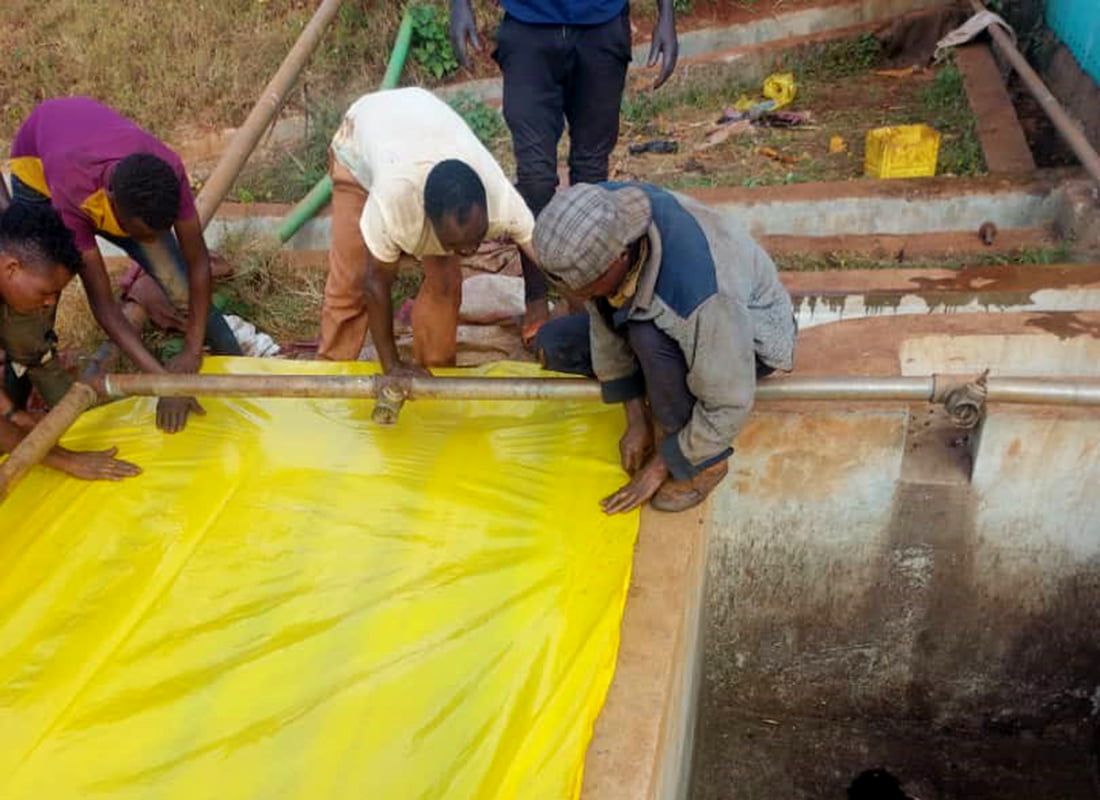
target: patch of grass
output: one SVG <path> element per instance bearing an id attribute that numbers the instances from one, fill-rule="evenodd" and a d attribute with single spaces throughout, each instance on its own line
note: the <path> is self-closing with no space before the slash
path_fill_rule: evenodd
<path id="1" fill-rule="evenodd" d="M 329 158 L 328 151 L 332 136 L 342 119 L 343 108 L 325 104 L 312 108 L 307 118 L 307 138 L 299 147 L 284 150 L 275 156 L 248 164 L 231 191 L 230 199 L 239 202 L 297 202 L 328 172 Z"/>
<path id="2" fill-rule="evenodd" d="M 857 37 L 827 42 L 808 48 L 795 59 L 793 67 L 800 77 L 811 78 L 833 77 L 837 78 L 853 76 L 871 69 L 877 64 L 881 54 L 881 46 L 877 39 L 868 32 Z"/>
<path id="3" fill-rule="evenodd" d="M 488 106 L 473 94 L 468 92 L 462 92 L 449 102 L 452 108 L 463 118 L 480 141 L 487 147 L 491 149 L 507 134 L 507 128 L 502 115 L 497 109 Z"/>
<path id="4" fill-rule="evenodd" d="M 628 92 L 623 95 L 621 110 L 621 117 L 628 125 L 644 126 L 652 124 L 658 115 L 672 105 L 667 99 L 667 95 L 660 95 L 650 92 Z"/>
<path id="5" fill-rule="evenodd" d="M 807 272 L 897 268 L 901 266 L 894 260 L 877 259 L 863 254 L 843 252 L 829 252 L 818 254 L 792 253 L 782 253 L 772 254 L 772 259 L 780 271 Z"/>
<path id="6" fill-rule="evenodd" d="M 203 124 L 241 121 L 312 12 L 311 4 L 280 2 L 259 3 L 254 0 L 223 0 L 198 7 L 183 3 L 164 3 L 142 0 L 131 3 L 88 4 L 82 0 L 5 0 L 0 11 L 0 28 L 6 30 L 13 44 L 0 62 L 0 129 L 9 136 L 36 102 L 46 97 L 75 94 L 93 95 L 160 134 L 187 123 Z"/>
<path id="7" fill-rule="evenodd" d="M 1067 263 L 1070 259 L 1070 245 L 1064 241 L 1051 246 L 1023 248 L 1014 252 L 990 254 L 973 254 L 965 257 L 925 258 L 900 263 L 895 259 L 882 258 L 854 252 L 833 252 L 817 254 L 791 253 L 780 253 L 772 256 L 777 268 L 783 271 L 823 271 L 938 268 L 955 270 L 973 266 L 994 266 Z"/>
<path id="8" fill-rule="evenodd" d="M 1009 260 L 1002 263 L 1021 264 L 1056 264 L 1072 262 L 1072 247 L 1069 241 L 1063 240 L 1054 245 L 1043 247 L 1026 247 L 1009 256 Z"/>
<path id="9" fill-rule="evenodd" d="M 675 191 L 700 188 L 715 188 L 721 185 L 719 176 L 704 174 L 682 174 L 664 182 L 663 187 Z"/>
<path id="10" fill-rule="evenodd" d="M 921 95 L 921 103 L 929 123 L 942 133 L 940 149 L 938 172 L 962 176 L 978 175 L 987 172 L 976 128 L 976 122 L 968 102 L 961 72 L 953 61 L 940 69 Z"/>
<path id="11" fill-rule="evenodd" d="M 326 271 L 322 268 L 295 265 L 277 243 L 246 232 L 241 232 L 225 238 L 218 250 L 234 267 L 234 275 L 218 287 L 216 294 L 220 306 L 226 311 L 243 317 L 279 341 L 314 339 L 318 334 Z"/>
<path id="12" fill-rule="evenodd" d="M 223 311 L 243 317 L 279 341 L 312 340 L 318 336 L 327 270 L 323 265 L 305 266 L 296 263 L 273 241 L 245 231 L 230 235 L 218 246 L 219 253 L 234 266 L 234 275 L 217 287 L 215 294 L 219 306 Z M 408 299 L 415 297 L 423 280 L 422 270 L 400 270 L 393 285 L 392 294 L 395 312 Z"/>
<path id="13" fill-rule="evenodd" d="M 942 114 L 956 112 L 960 102 L 965 103 L 966 99 L 962 73 L 952 60 L 937 72 L 932 81 L 924 90 L 921 97 L 924 107 L 931 113 Z"/>
<path id="14" fill-rule="evenodd" d="M 971 119 L 963 123 L 961 131 L 956 134 L 941 137 L 941 143 L 938 166 L 938 173 L 962 176 L 982 175 L 987 172 L 980 141 L 977 135 L 975 121 Z"/>
<path id="15" fill-rule="evenodd" d="M 190 130 L 239 126 L 319 5 L 301 0 L 221 0 L 199 4 L 150 0 L 98 4 L 80 0 L 3 0 L 0 4 L 0 27 L 7 35 L 4 58 L 0 59 L 0 139 L 9 140 L 31 109 L 44 98 L 82 94 L 96 97 L 160 136 L 171 140 Z M 377 88 L 390 55 L 404 9 L 403 4 L 373 0 L 345 0 L 285 105 L 292 110 L 306 109 L 321 101 L 344 107 L 358 95 Z M 492 31 L 503 10 L 491 0 L 474 0 L 475 13 L 483 34 Z M 435 84 L 438 79 L 412 56 L 405 67 L 404 83 Z M 440 29 L 446 35 L 446 16 L 437 4 Z"/>
<path id="16" fill-rule="evenodd" d="M 627 128 L 645 129 L 652 128 L 659 118 L 683 109 L 711 110 L 715 120 L 725 108 L 743 93 L 759 92 L 759 86 L 748 86 L 739 80 L 727 78 L 719 81 L 687 82 L 664 88 L 657 92 L 646 89 L 625 91 L 623 96 L 621 108 L 621 119 Z"/>

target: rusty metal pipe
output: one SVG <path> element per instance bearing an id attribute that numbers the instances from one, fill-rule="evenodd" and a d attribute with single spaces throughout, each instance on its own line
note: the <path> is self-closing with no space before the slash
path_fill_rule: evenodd
<path id="1" fill-rule="evenodd" d="M 380 374 L 359 376 L 295 375 L 203 375 L 137 374 L 99 376 L 89 383 L 76 383 L 62 400 L 16 448 L 0 467 L 0 501 L 33 465 L 41 462 L 79 415 L 100 399 L 115 399 L 128 396 L 185 396 L 373 398 L 380 394 L 422 399 L 598 401 L 601 397 L 599 384 L 591 380 L 567 378 L 501 378 L 463 377 L 397 378 Z M 954 380 L 943 376 L 909 377 L 790 376 L 760 381 L 756 394 L 757 400 L 943 402 Z M 1003 377 L 984 380 L 983 389 L 989 402 L 1100 407 L 1100 380 L 1061 380 Z"/>
<path id="2" fill-rule="evenodd" d="M 1020 76 L 1024 83 L 1093 179 L 1100 184 L 1100 156 L 1090 143 L 1081 128 L 1065 110 L 1017 48 L 1006 32 L 996 25 L 990 25 L 989 30 L 999 51 Z M 981 0 L 970 0 L 975 13 L 981 13 L 987 11 Z"/>
<path id="3" fill-rule="evenodd" d="M 320 42 L 325 31 L 339 10 L 342 0 L 323 0 L 257 101 L 204 185 L 196 201 L 201 223 L 205 229 L 236 179 L 245 163 L 293 87 L 299 74 Z"/>
<path id="4" fill-rule="evenodd" d="M 554 399 L 587 401 L 600 399 L 599 385 L 594 381 L 566 378 L 478 378 L 459 377 L 397 378 L 380 374 L 348 376 L 318 375 L 198 375 L 176 374 L 128 374 L 110 375 L 94 380 L 93 384 L 105 398 L 115 399 L 128 396 L 183 396 L 372 398 L 387 390 L 397 390 L 402 396 L 412 399 L 499 400 L 543 400 Z"/>
<path id="5" fill-rule="evenodd" d="M 558 400 L 595 401 L 600 399 L 599 385 L 595 381 L 571 378 L 508 378 L 462 377 L 399 378 L 379 374 L 352 376 L 310 375 L 212 375 L 130 374 L 104 376 L 91 382 L 104 398 L 115 399 L 128 396 L 188 396 L 373 398 L 385 390 L 394 390 L 411 399 L 515 400 Z M 880 377 L 840 376 L 796 376 L 771 378 L 757 384 L 756 399 L 763 400 L 942 402 L 947 388 L 969 381 L 966 376 L 902 376 Z M 1001 378 L 988 378 L 988 395 L 990 402 L 1080 405 L 1100 405 L 1100 381 L 1059 381 L 1036 378 Z"/>
<path id="6" fill-rule="evenodd" d="M 933 395 L 934 381 L 932 377 L 912 377 L 902 376 L 878 377 L 796 376 L 762 380 L 756 386 L 756 400 L 821 400 L 876 401 L 930 401 Z"/>
<path id="7" fill-rule="evenodd" d="M 97 392 L 85 383 L 74 384 L 57 404 L 23 439 L 0 466 L 0 500 L 1 502 L 31 468 L 41 462 L 78 417 L 98 400 Z"/>
<path id="8" fill-rule="evenodd" d="M 1015 378 L 1003 377 L 988 379 L 988 403 L 1037 404 L 1067 406 L 1100 406 L 1100 381 L 1053 381 L 1042 378 Z"/>

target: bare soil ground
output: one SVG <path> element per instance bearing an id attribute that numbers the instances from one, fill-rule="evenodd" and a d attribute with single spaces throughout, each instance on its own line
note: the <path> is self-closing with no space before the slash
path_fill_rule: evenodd
<path id="1" fill-rule="evenodd" d="M 881 74 L 870 68 L 849 75 L 811 74 L 798 81 L 798 95 L 788 110 L 810 114 L 808 125 L 777 129 L 756 124 L 710 147 L 706 142 L 723 132 L 716 119 L 745 91 L 736 85 L 719 91 L 688 93 L 681 103 L 669 108 L 655 108 L 640 94 L 632 94 L 624 105 L 624 131 L 613 161 L 615 176 L 627 179 L 644 180 L 674 188 L 761 185 L 815 181 L 839 181 L 857 179 L 864 175 L 864 148 L 867 132 L 883 126 L 929 122 L 942 134 L 940 174 L 981 174 L 984 170 L 970 115 L 933 108 L 931 98 L 953 90 L 955 67 L 947 67 L 895 77 Z M 678 153 L 630 155 L 629 147 L 654 139 L 671 139 L 679 145 Z M 841 151 L 831 152 L 830 143 L 839 136 Z"/>

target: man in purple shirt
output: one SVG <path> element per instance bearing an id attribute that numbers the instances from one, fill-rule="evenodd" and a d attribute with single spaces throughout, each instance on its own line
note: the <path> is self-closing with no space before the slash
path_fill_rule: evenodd
<path id="1" fill-rule="evenodd" d="M 498 30 L 494 54 L 503 74 L 503 114 L 512 135 L 517 169 L 517 188 L 536 218 L 553 196 L 558 185 L 557 147 L 567 122 L 570 136 L 569 184 L 604 182 L 609 178 L 609 158 L 618 140 L 620 107 L 631 50 L 631 31 L 628 0 L 502 0 L 506 12 Z M 657 0 L 658 14 L 647 65 L 662 64 L 653 88 L 661 86 L 670 76 L 677 62 L 678 46 L 672 0 Z M 523 338 L 529 345 L 548 315 L 547 283 L 535 264 L 522 255 L 526 302 Z M 480 50 L 481 45 L 470 0 L 451 0 L 451 40 L 458 60 L 465 65 L 467 40 Z"/>
<path id="2" fill-rule="evenodd" d="M 211 305 L 210 261 L 186 172 L 180 158 L 158 139 L 119 114 L 89 98 L 77 97 L 48 100 L 36 107 L 15 136 L 11 152 L 13 203 L 51 204 L 72 234 L 82 259 L 80 274 L 94 317 L 120 349 L 144 372 L 193 373 L 200 368 L 204 339 L 215 354 L 240 355 L 240 346 L 221 313 Z M 115 301 L 96 235 L 119 246 L 154 279 L 177 308 L 187 309 L 184 351 L 163 367 L 147 349 Z M 202 410 L 193 398 L 163 398 L 157 406 L 157 426 L 170 433 L 184 429 L 189 412 Z"/>

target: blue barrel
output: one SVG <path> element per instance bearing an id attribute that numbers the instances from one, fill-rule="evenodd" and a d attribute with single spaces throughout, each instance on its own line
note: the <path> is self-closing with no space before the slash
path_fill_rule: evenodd
<path id="1" fill-rule="evenodd" d="M 1046 9 L 1047 23 L 1072 52 L 1080 66 L 1096 81 L 1100 84 L 1100 0 L 1048 0 Z"/>

